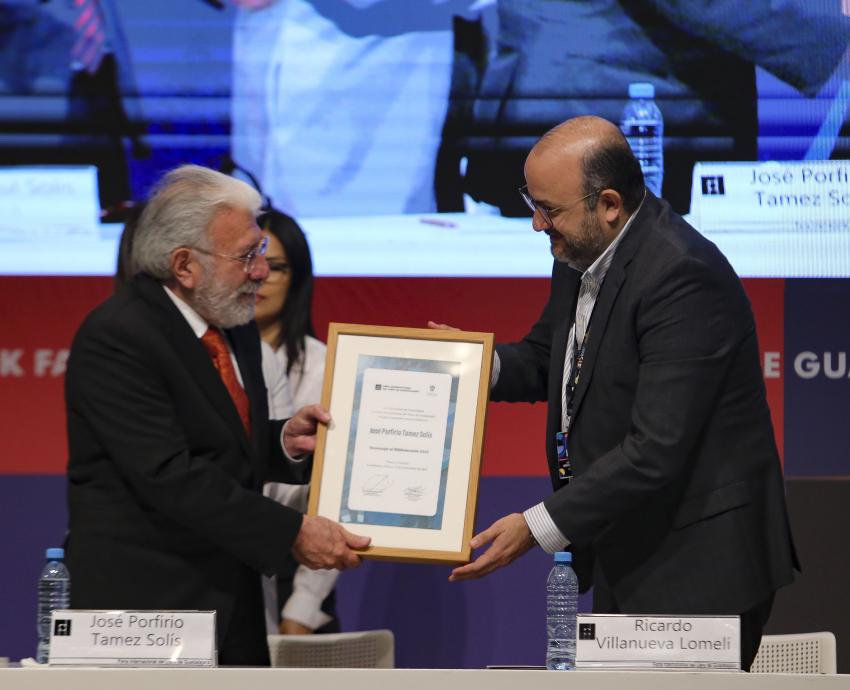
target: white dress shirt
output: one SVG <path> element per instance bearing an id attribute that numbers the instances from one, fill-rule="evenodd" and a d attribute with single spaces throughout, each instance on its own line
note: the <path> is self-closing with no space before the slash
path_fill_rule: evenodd
<path id="1" fill-rule="evenodd" d="M 275 360 L 273 351 L 270 346 L 262 342 L 262 366 L 264 378 L 269 394 L 269 399 L 280 400 L 279 405 L 283 405 L 284 401 L 288 401 L 290 413 L 283 416 L 273 416 L 271 404 L 269 407 L 270 419 L 284 419 L 292 416 L 291 398 L 286 377 L 281 375 L 279 367 Z M 162 285 L 164 290 L 183 316 L 197 337 L 201 339 L 210 326 L 195 310 L 166 286 Z M 244 388 L 244 384 L 238 362 L 228 344 L 232 364 L 239 382 Z M 303 458 L 292 458 L 286 451 L 283 441 L 283 433 L 282 431 L 280 441 L 285 457 L 292 462 L 300 462 Z"/>
<path id="2" fill-rule="evenodd" d="M 316 338 L 309 336 L 305 336 L 305 348 L 302 356 L 295 361 L 287 376 L 295 410 L 307 405 L 318 403 L 321 401 L 327 346 Z M 285 373 L 288 361 L 285 348 L 281 347 L 276 352 L 277 360 Z"/>
<path id="3" fill-rule="evenodd" d="M 286 394 L 278 397 L 272 395 L 272 386 L 268 381 L 270 414 L 274 418 L 286 418 L 303 406 L 320 402 L 324 371 L 326 346 L 316 339 L 307 336 L 304 355 L 294 364 L 287 378 L 286 371 L 287 358 L 284 347 L 274 351 L 265 342 L 270 358 L 275 362 L 272 368 L 278 376 L 287 379 Z M 298 567 L 294 576 L 292 593 L 281 609 L 281 618 L 294 620 L 314 630 L 329 622 L 332 618 L 321 610 L 321 604 L 334 588 L 339 574 L 338 570 L 312 570 L 302 565 Z M 264 487 L 264 495 L 301 512 L 306 512 L 309 494 L 309 485 L 295 485 L 280 483 L 267 483 Z M 278 632 L 276 620 L 277 591 L 272 579 L 270 583 L 264 583 L 267 628 L 270 634 Z M 267 354 L 264 349 L 264 363 Z"/>

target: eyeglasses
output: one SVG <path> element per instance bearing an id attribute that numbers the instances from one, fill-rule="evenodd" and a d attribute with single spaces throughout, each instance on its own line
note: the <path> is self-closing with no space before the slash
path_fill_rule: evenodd
<path id="1" fill-rule="evenodd" d="M 211 251 L 197 247 L 190 247 L 206 255 L 216 256 L 230 260 L 243 263 L 245 273 L 250 273 L 255 267 L 257 258 L 264 256 L 267 250 L 269 242 L 269 238 L 265 235 L 256 246 L 243 255 L 237 256 Z"/>
<path id="2" fill-rule="evenodd" d="M 533 213 L 539 212 L 548 225 L 552 225 L 552 214 L 570 209 L 579 203 L 599 193 L 602 190 L 595 190 L 564 206 L 552 208 L 547 207 L 539 203 L 530 195 L 527 185 L 523 185 L 518 191 L 529 208 Z"/>

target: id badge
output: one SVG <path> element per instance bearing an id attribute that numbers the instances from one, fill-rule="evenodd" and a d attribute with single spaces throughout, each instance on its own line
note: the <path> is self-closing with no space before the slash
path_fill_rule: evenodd
<path id="1" fill-rule="evenodd" d="M 557 465 L 558 477 L 562 483 L 569 483 L 573 476 L 571 464 L 569 456 L 568 445 L 568 433 L 559 431 L 555 434 Z"/>

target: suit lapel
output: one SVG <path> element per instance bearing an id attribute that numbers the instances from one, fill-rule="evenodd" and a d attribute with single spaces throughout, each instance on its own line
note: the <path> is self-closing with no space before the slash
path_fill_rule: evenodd
<path id="1" fill-rule="evenodd" d="M 557 432 L 562 430 L 562 403 L 561 396 L 568 334 L 574 320 L 575 308 L 575 297 L 570 303 L 571 307 L 554 331 L 550 359 L 548 388 L 549 394 L 547 409 L 546 450 L 551 479 L 555 490 L 561 485 L 558 477 L 556 448 L 554 439 Z"/>
<path id="2" fill-rule="evenodd" d="M 580 413 L 582 402 L 591 382 L 600 346 L 606 330 L 612 310 L 626 278 L 626 269 L 640 244 L 650 206 L 658 203 L 648 191 L 647 196 L 640 211 L 617 248 L 594 307 L 589 326 L 590 330 L 584 362 L 582 366 L 579 382 L 575 392 L 573 423 Z"/>
<path id="3" fill-rule="evenodd" d="M 554 433 L 561 430 L 562 406 L 561 398 L 568 336 L 575 319 L 576 306 L 580 280 L 580 273 L 570 270 L 568 280 L 568 290 L 573 296 L 565 306 L 567 311 L 558 322 L 553 334 L 553 341 L 550 358 L 548 390 L 552 392 L 548 404 L 550 412 L 550 436 L 554 437 Z"/>
<path id="4" fill-rule="evenodd" d="M 580 372 L 579 383 L 575 391 L 575 398 L 573 406 L 573 414 L 574 420 L 579 415 L 582 401 L 591 381 L 600 344 L 604 335 L 611 311 L 624 281 L 625 275 L 622 266 L 616 266 L 612 264 L 606 276 L 601 290 L 593 309 L 590 324 L 590 330 L 583 364 Z"/>
<path id="5" fill-rule="evenodd" d="M 258 378 L 255 374 L 261 367 L 262 352 L 260 348 L 260 338 L 255 324 L 252 322 L 247 325 L 226 330 L 227 336 L 241 373 L 244 388 L 250 404 L 251 426 L 252 433 L 251 446 L 256 451 L 250 454 L 257 478 L 265 475 L 265 469 L 262 465 L 262 458 L 266 456 L 262 444 L 266 442 L 262 434 L 268 417 L 267 394 L 265 384 L 262 377 Z"/>
<path id="6" fill-rule="evenodd" d="M 133 280 L 144 300 L 152 306 L 160 322 L 161 331 L 171 344 L 176 356 L 186 368 L 222 419 L 225 424 L 239 439 L 244 451 L 248 457 L 252 457 L 251 449 L 237 410 L 225 386 L 208 353 L 185 319 L 167 295 L 159 282 L 144 274 L 140 274 Z"/>

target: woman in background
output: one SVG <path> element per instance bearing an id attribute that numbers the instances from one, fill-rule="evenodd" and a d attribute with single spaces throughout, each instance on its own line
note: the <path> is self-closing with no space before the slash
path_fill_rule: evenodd
<path id="1" fill-rule="evenodd" d="M 315 338 L 311 315 L 313 285 L 312 262 L 307 240 L 298 224 L 289 216 L 273 209 L 260 224 L 269 239 L 269 244 L 265 257 L 269 266 L 269 275 L 258 292 L 255 316 L 263 342 L 270 345 L 288 379 L 294 409 L 320 402 L 324 371 L 326 346 Z M 267 624 L 276 625 L 280 613 L 279 631 L 285 634 L 306 634 L 314 632 L 339 632 L 339 625 L 335 615 L 333 590 L 338 574 L 336 570 L 312 571 L 291 560 L 290 575 L 278 574 L 276 594 L 282 608 L 273 604 L 274 594 L 266 589 Z M 274 483 L 265 485 L 264 494 L 295 509 L 306 511 L 309 487 Z"/>
<path id="2" fill-rule="evenodd" d="M 114 290 L 116 291 L 131 280 L 137 272 L 132 255 L 132 251 L 136 227 L 146 204 L 138 203 L 130 207 L 124 220 L 124 226 L 120 238 L 114 278 Z"/>
<path id="3" fill-rule="evenodd" d="M 255 315 L 262 339 L 274 349 L 289 379 L 289 385 L 295 409 L 320 402 L 325 362 L 326 346 L 315 337 L 311 315 L 313 287 L 312 261 L 308 244 L 303 232 L 294 219 L 276 210 L 271 210 L 263 223 L 264 233 L 270 238 L 266 256 L 270 271 L 269 276 L 259 291 Z"/>

